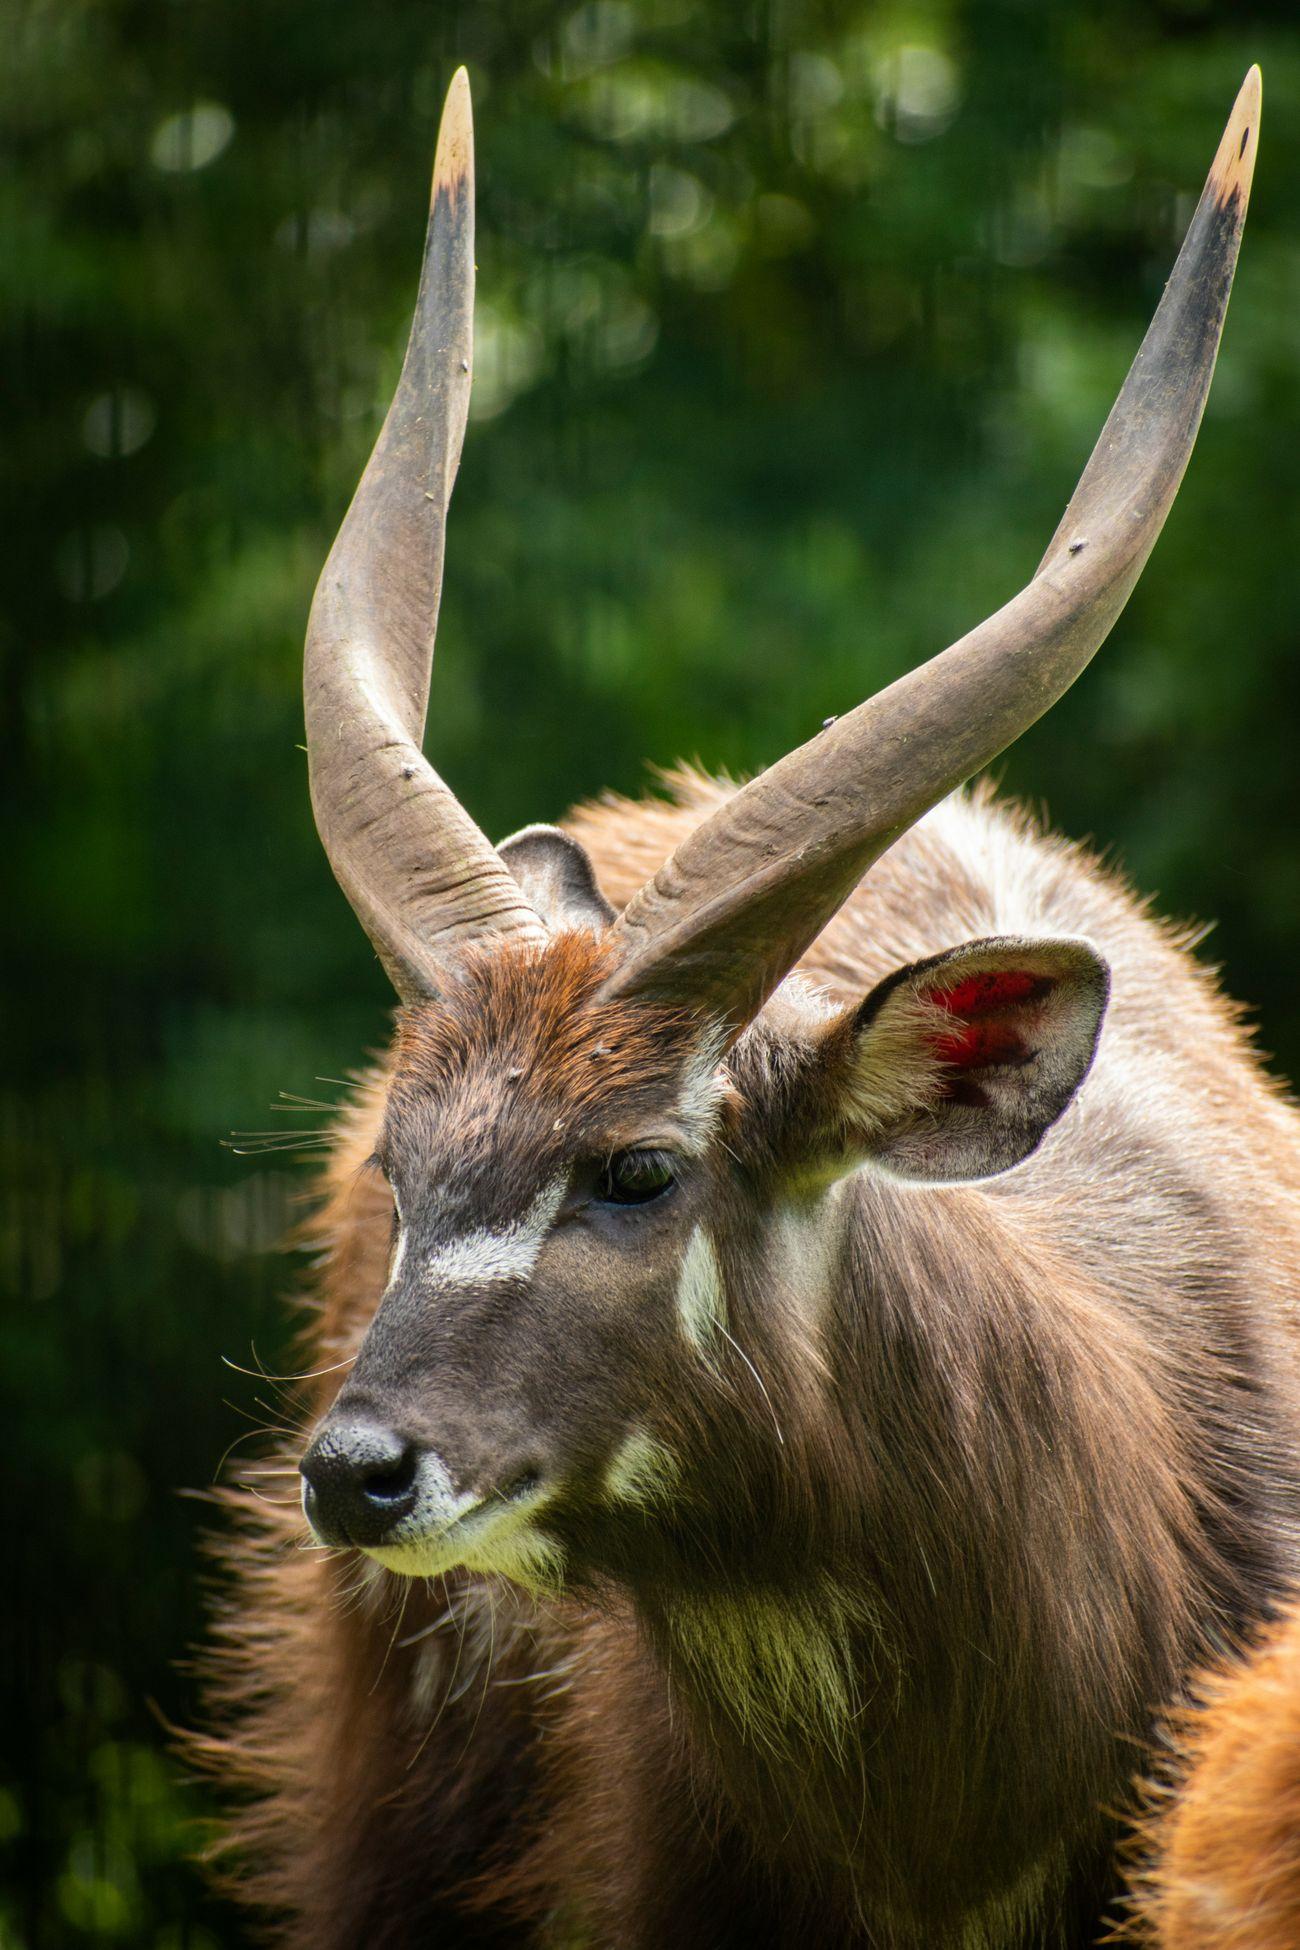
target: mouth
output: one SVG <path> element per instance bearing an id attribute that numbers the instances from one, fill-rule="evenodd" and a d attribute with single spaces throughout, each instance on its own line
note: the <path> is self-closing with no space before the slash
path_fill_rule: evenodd
<path id="1" fill-rule="evenodd" d="M 536 1469 L 527 1469 L 485 1497 L 466 1497 L 456 1506 L 434 1513 L 418 1506 L 397 1524 L 383 1542 L 365 1547 L 365 1554 L 389 1570 L 409 1577 L 432 1577 L 457 1568 L 506 1576 L 533 1589 L 554 1584 L 563 1554 L 557 1541 L 535 1526 L 534 1519 L 548 1500 L 548 1491 Z"/>

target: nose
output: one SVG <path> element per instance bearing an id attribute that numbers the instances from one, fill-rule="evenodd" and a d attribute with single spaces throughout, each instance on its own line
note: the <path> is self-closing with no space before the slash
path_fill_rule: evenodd
<path id="1" fill-rule="evenodd" d="M 323 1543 L 368 1547 L 382 1542 L 396 1524 L 414 1508 L 417 1499 L 419 1451 L 415 1444 L 391 1429 L 365 1421 L 328 1422 L 316 1435 L 299 1464 L 304 1481 L 304 1509 L 313 1530 Z"/>

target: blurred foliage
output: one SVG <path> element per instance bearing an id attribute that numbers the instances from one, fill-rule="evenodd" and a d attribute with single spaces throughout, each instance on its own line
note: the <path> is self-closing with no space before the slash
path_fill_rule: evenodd
<path id="1" fill-rule="evenodd" d="M 386 986 L 313 838 L 300 742 L 299 649 L 312 585 L 397 373 L 414 286 L 436 114 L 453 65 L 470 63 L 479 120 L 478 394 L 455 508 L 429 740 L 441 767 L 495 834 L 606 785 L 638 789 L 645 759 L 755 768 L 1000 604 L 1033 569 L 1155 302 L 1242 72 L 1260 58 L 1267 96 L 1260 177 L 1221 366 L 1190 479 L 1145 579 L 1097 667 L 1004 764 L 1008 785 L 1108 843 L 1171 910 L 1219 918 L 1214 947 L 1286 1067 L 1300 1067 L 1300 859 L 1295 842 L 1300 431 L 1300 36 L 1291 9 L 1237 0 L 593 0 L 307 6 L 299 0 L 19 0 L 6 16 L 0 226 L 7 405 L 1 793 L 8 829 L 7 1062 L 0 1097 L 8 1525 L 0 1943 L 7 1950 L 104 1942 L 187 1950 L 244 1940 L 187 1865 L 204 1804 L 168 1758 L 162 1723 L 193 1711 L 180 1656 L 199 1628 L 195 1538 L 204 1516 L 176 1487 L 202 1486 L 274 1397 L 220 1363 L 284 1357 L 286 1262 L 271 1251 L 308 1179 L 291 1154 L 236 1158 L 217 1142 L 293 1092 L 315 1099 L 385 1037 Z"/>

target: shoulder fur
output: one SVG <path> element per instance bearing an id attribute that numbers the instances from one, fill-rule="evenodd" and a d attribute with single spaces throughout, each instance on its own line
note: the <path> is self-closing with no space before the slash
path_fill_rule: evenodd
<path id="1" fill-rule="evenodd" d="M 1151 1791 L 1150 1812 L 1143 1837 L 1146 1866 L 1139 1876 L 1134 1939 L 1167 1950 L 1293 1950 L 1300 1942 L 1300 1608 L 1293 1608 L 1247 1659 L 1224 1667 L 1201 1680 L 1198 1705 L 1181 1716 L 1170 1729 L 1174 1755 L 1163 1783 Z"/>

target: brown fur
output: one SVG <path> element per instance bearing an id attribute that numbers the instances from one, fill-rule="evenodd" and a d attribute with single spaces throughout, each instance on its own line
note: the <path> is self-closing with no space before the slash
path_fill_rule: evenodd
<path id="1" fill-rule="evenodd" d="M 1139 1882 L 1135 1936 L 1161 1950 L 1294 1950 L 1300 1943 L 1300 1608 L 1292 1608 L 1249 1656 L 1213 1670 L 1195 1688 L 1197 1704 L 1171 1724 L 1172 1756 L 1142 1837 L 1146 1865 Z"/>
<path id="2" fill-rule="evenodd" d="M 563 1537 L 571 1565 L 599 1565 L 547 1596 L 470 1575 L 406 1584 L 350 1555 L 306 1550 L 289 1455 L 278 1507 L 236 1491 L 230 1588 L 214 1648 L 214 1726 L 200 1756 L 246 1804 L 230 1828 L 248 1896 L 285 1918 L 281 1940 L 302 1950 L 414 1944 L 819 1945 L 901 1950 L 1013 1950 L 1093 1942 L 1114 1887 L 1115 1818 L 1152 1721 L 1190 1669 L 1251 1627 L 1299 1570 L 1296 1358 L 1288 1315 L 1300 1286 L 1300 1132 L 1208 974 L 1096 863 L 982 797 L 943 806 L 886 854 L 804 960 L 803 974 L 846 1003 L 903 964 L 997 932 L 1087 935 L 1111 962 L 1114 988 L 1098 1059 L 1079 1098 L 1026 1164 L 990 1183 L 908 1190 L 861 1171 L 839 1186 L 830 1309 L 810 1316 L 801 1282 L 821 1238 L 814 1206 L 789 1189 L 771 1134 L 791 1078 L 780 995 L 732 1052 L 710 1225 L 728 1296 L 730 1345 L 689 1384 L 629 1343 L 639 1413 L 683 1462 L 671 1512 L 617 1525 L 577 1509 Z M 547 952 L 472 961 L 442 1020 L 407 1019 L 393 1056 L 427 1143 L 471 1160 L 488 1132 L 533 1160 L 556 1116 L 588 1119 L 603 1143 L 654 1067 L 676 1061 L 683 1022 L 591 1014 L 602 949 L 569 936 Z M 353 1354 L 386 1281 L 392 1211 L 385 1184 L 365 1167 L 384 1122 L 387 1069 L 366 1080 L 340 1127 L 311 1234 L 320 1251 L 303 1365 L 325 1368 Z M 570 821 L 619 906 L 728 788 L 687 775 L 674 802 L 583 808 Z M 308 1420 L 329 1406 L 339 1376 L 325 1372 L 302 1392 Z M 473 1052 L 509 1051 L 479 1076 Z"/>

